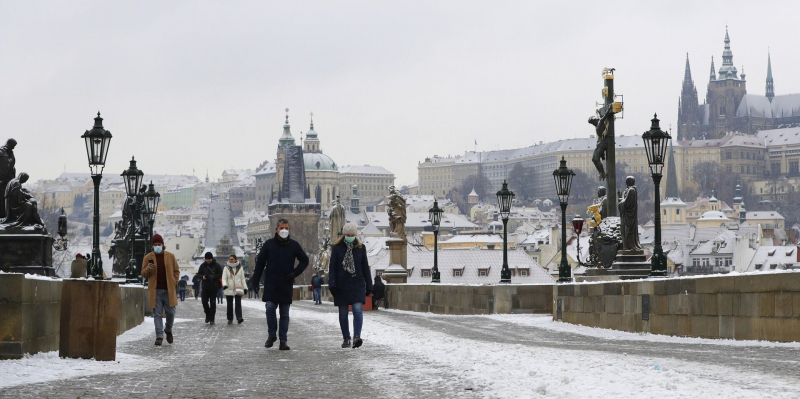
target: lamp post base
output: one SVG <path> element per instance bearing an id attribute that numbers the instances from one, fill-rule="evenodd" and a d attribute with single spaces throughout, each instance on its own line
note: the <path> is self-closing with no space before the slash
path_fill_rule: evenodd
<path id="1" fill-rule="evenodd" d="M 508 265 L 504 265 L 502 270 L 501 271 L 501 278 L 500 283 L 503 284 L 510 284 L 511 282 L 511 274 L 510 269 L 506 266 Z"/>

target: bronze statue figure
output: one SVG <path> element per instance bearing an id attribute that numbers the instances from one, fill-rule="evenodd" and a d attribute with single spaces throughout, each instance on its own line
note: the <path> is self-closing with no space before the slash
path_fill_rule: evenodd
<path id="1" fill-rule="evenodd" d="M 639 242 L 637 214 L 637 191 L 634 177 L 628 176 L 626 179 L 626 188 L 619 201 L 618 207 L 620 214 L 620 232 L 623 246 L 622 249 L 626 251 L 642 250 Z"/>
<path id="2" fill-rule="evenodd" d="M 29 191 L 21 186 L 28 181 L 29 177 L 28 173 L 20 173 L 18 177 L 8 182 L 4 195 L 5 200 L 4 207 L 6 216 L 0 220 L 0 231 L 13 232 L 31 232 L 47 234 L 47 230 L 41 218 L 38 213 L 38 207 L 37 202 Z"/>
<path id="3" fill-rule="evenodd" d="M 588 123 L 592 124 L 595 128 L 597 139 L 596 148 L 593 155 L 592 160 L 600 175 L 600 180 L 604 180 L 607 176 L 603 163 L 606 158 L 606 153 L 608 149 L 608 143 L 606 135 L 609 120 L 614 117 L 614 113 L 610 106 L 605 114 L 600 118 L 593 116 L 589 118 Z"/>
<path id="4" fill-rule="evenodd" d="M 16 177 L 15 158 L 13 151 L 17 144 L 16 140 L 12 138 L 7 140 L 6 145 L 0 147 L 0 198 L 2 205 L 0 208 L 0 219 L 5 218 L 5 203 L 4 199 L 5 197 L 6 187 L 9 183 L 12 180 Z"/>

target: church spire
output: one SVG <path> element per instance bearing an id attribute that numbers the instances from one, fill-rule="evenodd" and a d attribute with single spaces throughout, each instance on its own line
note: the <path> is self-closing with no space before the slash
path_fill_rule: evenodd
<path id="1" fill-rule="evenodd" d="M 716 80 L 716 75 L 714 61 L 713 54 L 711 59 L 710 76 L 710 80 L 712 81 Z"/>
<path id="2" fill-rule="evenodd" d="M 733 57 L 730 45 L 730 40 L 727 25 L 726 28 L 726 33 L 724 41 L 725 44 L 722 59 L 723 57 L 723 63 L 719 70 L 719 80 L 732 79 L 737 79 L 737 70 L 733 63 L 732 59 Z"/>
<path id="3" fill-rule="evenodd" d="M 775 96 L 774 91 L 774 85 L 771 66 L 771 56 L 768 50 L 768 68 L 766 82 L 766 96 L 769 100 L 771 102 Z"/>
<path id="4" fill-rule="evenodd" d="M 290 129 L 290 125 L 288 119 L 288 114 L 289 110 L 287 107 L 286 110 L 285 123 L 283 127 L 283 133 L 279 141 L 279 147 L 283 147 L 289 145 L 295 145 L 295 141 L 291 133 Z"/>
<path id="5" fill-rule="evenodd" d="M 673 145 L 670 139 L 668 162 L 668 166 L 666 187 L 665 198 L 680 198 L 677 180 L 677 170 L 675 162 Z"/>
<path id="6" fill-rule="evenodd" d="M 690 65 L 688 54 L 688 52 L 687 51 L 686 56 L 685 71 L 683 84 L 685 85 L 689 84 L 693 85 L 693 82 L 691 74 Z"/>

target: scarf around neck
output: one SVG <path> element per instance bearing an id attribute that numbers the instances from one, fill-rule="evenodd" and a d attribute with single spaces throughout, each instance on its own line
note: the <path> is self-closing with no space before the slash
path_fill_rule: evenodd
<path id="1" fill-rule="evenodd" d="M 356 275 L 354 262 L 353 251 L 354 243 L 349 243 L 345 241 L 345 246 L 346 244 L 347 250 L 343 262 L 343 266 L 344 270 L 354 276 Z"/>

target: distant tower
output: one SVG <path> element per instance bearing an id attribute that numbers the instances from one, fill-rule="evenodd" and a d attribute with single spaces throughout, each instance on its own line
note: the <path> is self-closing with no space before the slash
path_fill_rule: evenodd
<path id="1" fill-rule="evenodd" d="M 317 133 L 314 129 L 313 112 L 309 115 L 311 116 L 310 126 L 309 130 L 306 135 L 306 139 L 303 144 L 304 148 L 304 153 L 322 153 L 319 139 Z"/>
<path id="2" fill-rule="evenodd" d="M 716 75 L 714 61 L 713 55 L 712 54 L 711 63 L 709 80 L 711 81 L 715 81 L 716 79 Z"/>
<path id="3" fill-rule="evenodd" d="M 766 96 L 769 100 L 771 102 L 775 96 L 774 91 L 774 85 L 771 66 L 771 56 L 768 51 L 768 68 L 766 82 Z"/>
<path id="4" fill-rule="evenodd" d="M 350 211 L 354 214 L 358 214 L 360 205 L 359 206 L 358 186 L 354 184 L 352 187 L 351 207 Z"/>
<path id="5" fill-rule="evenodd" d="M 678 140 L 697 138 L 699 118 L 698 115 L 698 97 L 696 87 L 693 81 L 690 68 L 689 58 L 687 52 L 685 67 L 685 71 L 681 94 L 679 101 L 678 120 Z"/>
<path id="6" fill-rule="evenodd" d="M 209 183 L 210 179 L 209 178 L 208 169 L 207 172 L 205 179 L 205 183 Z"/>
<path id="7" fill-rule="evenodd" d="M 733 63 L 733 59 L 727 27 L 724 41 L 723 62 L 718 71 L 718 77 L 714 78 L 713 58 L 710 80 L 708 86 L 706 102 L 708 106 L 708 138 L 713 139 L 723 137 L 727 132 L 737 130 L 735 123 L 736 119 L 736 111 L 746 92 L 746 81 L 738 76 L 738 72 Z"/>
<path id="8" fill-rule="evenodd" d="M 285 123 L 283 127 L 283 133 L 279 140 L 276 159 L 276 180 L 279 184 L 278 191 L 283 191 L 280 186 L 283 181 L 284 170 L 286 155 L 286 149 L 289 147 L 295 146 L 295 140 L 292 136 L 288 119 L 288 114 L 289 110 L 287 107 L 286 110 Z M 278 193 L 277 197 L 279 202 L 282 200 L 282 196 L 287 193 Z"/>
<path id="9" fill-rule="evenodd" d="M 680 198 L 680 195 L 678 185 L 677 167 L 675 161 L 674 155 L 674 151 L 672 141 L 670 141 L 668 160 L 667 171 L 667 180 L 666 185 L 665 198 Z"/>

